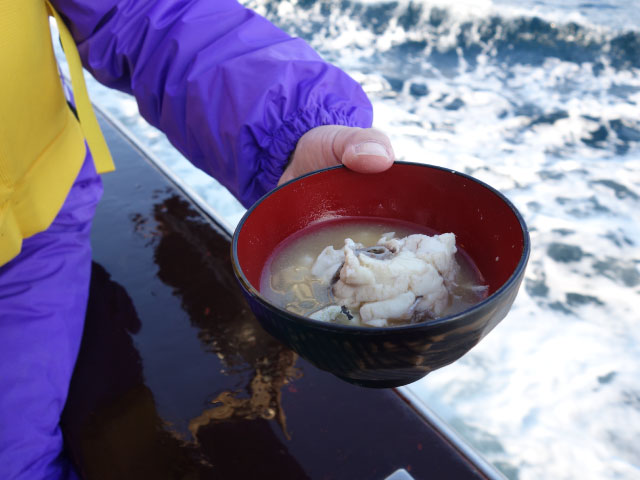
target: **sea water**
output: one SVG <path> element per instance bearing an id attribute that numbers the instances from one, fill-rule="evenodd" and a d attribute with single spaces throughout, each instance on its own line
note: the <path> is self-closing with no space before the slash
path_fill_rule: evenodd
<path id="1" fill-rule="evenodd" d="M 579 0 L 377 1 L 249 0 L 243 2 L 291 33 L 303 37 L 328 60 L 337 64 L 361 83 L 374 103 L 374 125 L 390 135 L 398 159 L 444 166 L 471 174 L 503 192 L 520 209 L 530 229 L 532 250 L 524 284 L 507 318 L 463 358 L 409 387 L 510 479 L 640 479 L 640 1 L 632 0 L 583 1 Z M 131 129 L 148 148 L 234 225 L 245 211 L 223 188 L 188 164 L 169 145 L 163 135 L 140 119 L 134 99 L 90 83 L 93 100 Z"/>

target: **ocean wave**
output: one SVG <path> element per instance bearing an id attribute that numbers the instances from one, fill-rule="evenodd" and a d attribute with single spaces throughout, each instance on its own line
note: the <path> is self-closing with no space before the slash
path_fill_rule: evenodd
<path id="1" fill-rule="evenodd" d="M 501 128 L 499 138 L 514 145 L 524 143 L 557 156 L 587 148 L 591 155 L 612 154 L 623 155 L 636 149 L 640 140 L 640 125 L 634 107 L 640 99 L 640 31 L 621 32 L 595 25 L 577 15 L 528 15 L 522 8 L 498 6 L 490 2 L 457 2 L 453 7 L 442 1 L 391 1 L 343 0 L 339 2 L 324 0 L 251 0 L 246 3 L 289 32 L 305 39 L 328 59 L 354 75 L 361 82 L 376 105 L 388 100 L 419 117 L 418 126 L 425 127 L 425 119 L 444 119 L 430 121 L 429 130 L 451 130 L 458 134 L 469 116 L 481 115 Z M 554 136 L 544 126 L 555 127 Z M 479 101 L 489 105 L 476 109 Z M 566 17 L 570 21 L 560 22 L 558 17 Z"/>
<path id="2" fill-rule="evenodd" d="M 591 62 L 596 70 L 608 65 L 618 69 L 640 66 L 640 32 L 633 30 L 620 32 L 590 24 L 546 18 L 540 15 L 525 14 L 521 9 L 505 9 L 486 2 L 480 2 L 473 7 L 466 5 L 447 6 L 444 2 L 399 1 L 379 2 L 344 0 L 337 2 L 329 0 L 299 0 L 295 4 L 286 0 L 272 1 L 254 0 L 244 2 L 287 30 L 314 43 L 334 39 L 346 46 L 362 49 L 363 53 L 386 52 L 401 59 L 419 57 L 448 70 L 462 65 L 473 68 L 481 55 L 509 64 L 542 64 L 548 57 L 578 63 Z"/>

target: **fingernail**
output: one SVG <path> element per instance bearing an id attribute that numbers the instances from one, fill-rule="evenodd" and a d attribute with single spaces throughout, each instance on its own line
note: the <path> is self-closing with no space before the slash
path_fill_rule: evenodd
<path id="1" fill-rule="evenodd" d="M 389 159 L 389 155 L 384 145 L 374 142 L 363 142 L 365 143 L 358 144 L 354 146 L 354 150 L 356 155 L 366 155 L 381 156 Z"/>

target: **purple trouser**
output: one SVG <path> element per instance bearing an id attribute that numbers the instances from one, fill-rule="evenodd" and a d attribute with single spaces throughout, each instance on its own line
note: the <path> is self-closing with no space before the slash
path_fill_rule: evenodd
<path id="1" fill-rule="evenodd" d="M 70 464 L 62 454 L 63 442 L 59 424 L 82 335 L 91 268 L 90 228 L 95 208 L 102 194 L 102 183 L 95 170 L 91 156 L 87 155 L 83 166 L 60 212 L 48 229 L 25 240 L 20 255 L 0 268 L 0 479 L 49 479 L 78 478 Z"/>

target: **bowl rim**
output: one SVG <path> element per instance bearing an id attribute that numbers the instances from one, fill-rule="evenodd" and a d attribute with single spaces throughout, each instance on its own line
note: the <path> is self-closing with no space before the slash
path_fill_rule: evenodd
<path id="1" fill-rule="evenodd" d="M 316 329 L 333 331 L 376 335 L 393 332 L 405 332 L 452 323 L 483 309 L 490 302 L 503 295 L 522 274 L 527 265 L 530 253 L 530 240 L 529 231 L 522 215 L 512 202 L 502 193 L 488 184 L 476 178 L 453 169 L 424 163 L 401 161 L 394 161 L 394 164 L 408 165 L 444 171 L 463 177 L 468 180 L 474 182 L 487 189 L 496 195 L 504 202 L 514 214 L 521 228 L 523 239 L 523 250 L 519 261 L 512 273 L 499 289 L 478 303 L 458 313 L 419 323 L 378 327 L 348 325 L 323 322 L 299 315 L 279 307 L 268 301 L 248 280 L 241 269 L 237 251 L 238 238 L 244 224 L 258 206 L 268 197 L 277 191 L 303 179 L 315 175 L 320 175 L 328 171 L 339 169 L 348 169 L 343 165 L 338 165 L 316 170 L 290 180 L 266 193 L 249 208 L 238 223 L 234 231 L 231 244 L 231 254 L 232 266 L 235 274 L 242 286 L 252 297 L 266 308 L 286 317 L 292 317 L 296 320 Z"/>

